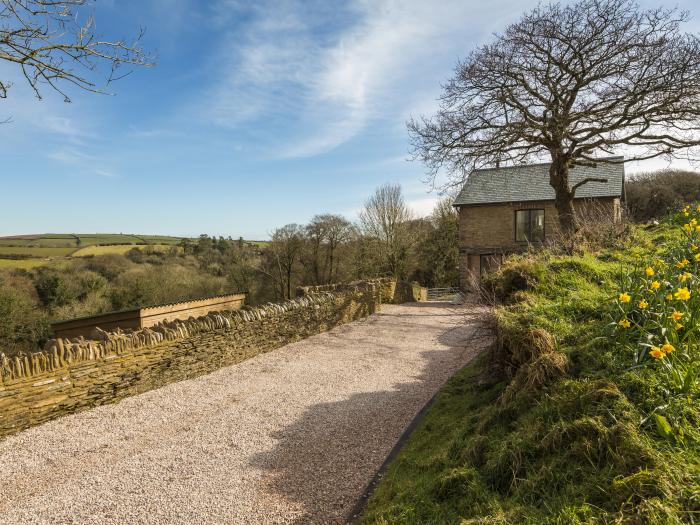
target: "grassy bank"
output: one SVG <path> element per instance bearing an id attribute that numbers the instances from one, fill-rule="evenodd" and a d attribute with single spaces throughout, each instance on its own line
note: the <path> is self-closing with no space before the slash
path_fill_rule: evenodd
<path id="1" fill-rule="evenodd" d="M 700 521 L 700 412 L 695 360 L 700 312 L 696 295 L 689 302 L 671 293 L 686 285 L 697 295 L 697 262 L 692 257 L 683 268 L 673 268 L 695 252 L 679 225 L 664 225 L 651 229 L 636 228 L 618 249 L 560 257 L 545 252 L 512 258 L 487 283 L 503 304 L 495 310 L 499 343 L 495 349 L 452 379 L 389 469 L 366 508 L 360 523 L 567 524 L 619 523 L 695 523 Z M 668 313 L 682 310 L 684 327 L 668 332 Z M 656 359 L 649 352 L 666 344 L 674 344 L 676 352 Z M 671 370 L 685 370 L 686 389 L 672 382 Z M 657 264 L 654 276 L 644 273 L 650 264 Z"/>

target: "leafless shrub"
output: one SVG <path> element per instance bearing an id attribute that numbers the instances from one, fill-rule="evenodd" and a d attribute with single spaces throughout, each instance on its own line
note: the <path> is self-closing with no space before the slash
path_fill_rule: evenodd
<path id="1" fill-rule="evenodd" d="M 588 201 L 584 206 L 578 207 L 576 211 L 578 228 L 574 234 L 566 234 L 558 230 L 548 234 L 545 246 L 555 253 L 572 253 L 618 247 L 630 234 L 630 222 L 626 212 L 623 207 L 618 211 L 614 210 L 609 203 L 594 201 Z"/>

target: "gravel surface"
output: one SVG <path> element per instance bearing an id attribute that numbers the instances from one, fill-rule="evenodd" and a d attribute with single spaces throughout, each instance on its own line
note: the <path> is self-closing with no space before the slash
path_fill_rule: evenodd
<path id="1" fill-rule="evenodd" d="M 343 523 L 360 495 L 413 417 L 451 375 L 473 358 L 484 346 L 481 310 L 472 306 L 422 303 L 382 307 L 383 312 L 193 380 L 180 382 L 109 405 L 56 420 L 0 441 L 0 523 L 191 524 Z"/>

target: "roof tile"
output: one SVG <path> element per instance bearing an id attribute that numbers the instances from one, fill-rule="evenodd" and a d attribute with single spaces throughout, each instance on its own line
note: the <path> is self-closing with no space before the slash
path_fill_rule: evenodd
<path id="1" fill-rule="evenodd" d="M 462 189 L 454 202 L 455 206 L 478 204 L 549 200 L 554 200 L 555 196 L 554 190 L 549 183 L 549 163 L 474 170 L 468 177 Z M 599 162 L 596 167 L 576 167 L 570 170 L 570 185 L 589 177 L 607 178 L 607 182 L 588 182 L 577 189 L 575 198 L 619 197 L 623 194 L 624 174 L 624 163 Z M 624 157 L 608 157 L 606 161 L 617 160 L 622 161 Z"/>

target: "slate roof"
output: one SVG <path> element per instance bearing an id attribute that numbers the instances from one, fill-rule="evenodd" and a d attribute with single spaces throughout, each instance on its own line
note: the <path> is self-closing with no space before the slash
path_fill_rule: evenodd
<path id="1" fill-rule="evenodd" d="M 468 177 L 462 189 L 454 202 L 453 206 L 528 201 L 554 200 L 555 196 L 554 190 L 549 183 L 549 163 L 474 170 Z M 577 189 L 575 198 L 623 197 L 624 164 L 598 163 L 595 168 L 577 166 L 570 171 L 570 184 L 572 185 L 587 177 L 607 178 L 607 182 L 588 182 Z M 610 157 L 605 160 L 622 160 L 624 157 Z"/>

